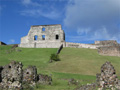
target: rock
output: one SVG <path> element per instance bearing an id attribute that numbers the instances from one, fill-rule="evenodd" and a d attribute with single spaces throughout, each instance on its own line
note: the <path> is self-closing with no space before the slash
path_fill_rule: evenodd
<path id="1" fill-rule="evenodd" d="M 72 78 L 72 80 L 71 78 L 68 82 L 68 85 L 78 85 L 78 81 L 76 81 L 76 80 Z"/>
<path id="2" fill-rule="evenodd" d="M 30 84 L 34 86 L 37 81 L 37 68 L 34 66 L 29 66 L 29 67 L 23 70 L 23 82 Z"/>
<path id="3" fill-rule="evenodd" d="M 99 88 L 103 89 L 110 88 L 110 89 L 116 87 L 116 84 L 118 86 L 118 79 L 116 75 L 116 72 L 113 66 L 110 62 L 106 62 L 106 63 L 102 65 L 101 69 L 101 73 L 96 75 L 97 80 L 97 84 Z M 117 87 L 117 88 L 118 88 L 119 87 Z"/>
<path id="4" fill-rule="evenodd" d="M 38 77 L 38 83 L 46 85 L 51 85 L 52 83 L 52 77 L 47 75 L 39 74 Z"/>
<path id="5" fill-rule="evenodd" d="M 0 90 L 23 90 L 21 89 L 33 90 L 35 85 L 36 85 L 37 82 L 41 84 L 45 84 L 50 85 L 52 82 L 52 77 L 51 77 L 47 75 L 37 74 L 37 68 L 34 66 L 30 66 L 27 68 L 23 70 L 22 68 L 23 66 L 21 62 L 12 61 L 11 63 L 10 61 L 10 64 L 3 66 L 5 67 L 0 66 Z"/>
<path id="6" fill-rule="evenodd" d="M 4 66 L 4 68 L 1 73 L 2 81 L 0 84 L 0 87 L 2 87 L 2 89 L 10 89 L 21 90 L 22 88 L 21 81 L 22 83 L 22 63 L 20 62 L 13 61 L 9 64 Z"/>

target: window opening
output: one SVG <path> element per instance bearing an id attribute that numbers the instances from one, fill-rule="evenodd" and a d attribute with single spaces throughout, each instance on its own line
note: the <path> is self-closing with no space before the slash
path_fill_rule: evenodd
<path id="1" fill-rule="evenodd" d="M 34 40 L 37 40 L 38 38 L 38 36 L 36 34 L 34 37 Z"/>
<path id="2" fill-rule="evenodd" d="M 45 31 L 45 28 L 42 28 L 42 31 Z"/>
<path id="3" fill-rule="evenodd" d="M 45 35 L 42 35 L 42 40 L 45 40 Z"/>
<path id="4" fill-rule="evenodd" d="M 56 40 L 60 39 L 59 38 L 59 35 L 56 35 Z"/>

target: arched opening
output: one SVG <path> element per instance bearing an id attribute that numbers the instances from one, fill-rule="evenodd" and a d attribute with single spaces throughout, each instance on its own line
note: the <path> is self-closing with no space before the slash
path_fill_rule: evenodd
<path id="1" fill-rule="evenodd" d="M 42 40 L 45 40 L 45 35 L 42 35 Z"/>
<path id="2" fill-rule="evenodd" d="M 45 28 L 42 28 L 42 31 L 45 31 Z"/>
<path id="3" fill-rule="evenodd" d="M 34 40 L 37 40 L 38 38 L 38 36 L 36 34 L 34 37 Z"/>
<path id="4" fill-rule="evenodd" d="M 59 38 L 59 35 L 56 35 L 56 40 L 60 39 Z"/>

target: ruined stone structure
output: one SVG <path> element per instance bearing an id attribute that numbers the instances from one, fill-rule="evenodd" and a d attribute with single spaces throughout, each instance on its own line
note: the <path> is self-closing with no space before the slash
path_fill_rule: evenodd
<path id="1" fill-rule="evenodd" d="M 120 46 L 102 46 L 104 47 L 99 47 L 98 49 L 98 53 L 101 55 L 114 56 L 120 56 Z"/>
<path id="2" fill-rule="evenodd" d="M 120 44 L 116 43 L 118 42 L 114 40 L 98 41 L 94 41 L 96 42 L 93 44 L 83 44 L 79 43 L 65 42 L 65 34 L 60 24 L 55 24 L 57 25 L 43 25 L 31 26 L 30 30 L 27 36 L 21 38 L 21 42 L 19 46 L 19 47 L 32 48 L 58 48 L 62 46 L 64 47 L 79 48 L 83 48 L 98 49 L 98 53 L 101 55 L 116 56 L 120 56 Z"/>
<path id="3" fill-rule="evenodd" d="M 65 45 L 65 34 L 63 30 L 62 29 L 61 25 L 57 24 L 59 25 L 43 25 L 31 26 L 30 30 L 27 36 L 21 38 L 21 44 L 18 46 L 22 47 L 35 48 L 57 48 L 61 46 L 63 44 L 64 47 Z"/>
<path id="4" fill-rule="evenodd" d="M 97 84 L 100 89 L 101 90 L 103 90 L 107 88 L 118 88 L 113 90 L 120 90 L 120 84 L 118 79 L 116 75 L 116 72 L 113 66 L 110 62 L 106 62 L 106 63 L 102 65 L 101 69 L 101 73 L 96 75 L 97 79 Z"/>
<path id="5" fill-rule="evenodd" d="M 26 90 L 26 89 L 28 90 L 29 87 L 32 87 L 36 85 L 36 83 L 41 84 L 45 84 L 50 85 L 52 83 L 52 79 L 51 77 L 47 75 L 37 74 L 37 68 L 34 66 L 30 66 L 27 68 L 23 70 L 22 68 L 23 66 L 21 62 L 12 61 L 10 64 L 3 66 L 5 67 L 1 66 L 0 67 L 0 90 L 24 90 L 22 89 Z M 30 88 L 29 90 L 31 90 Z"/>
<path id="6" fill-rule="evenodd" d="M 5 43 L 0 41 L 0 45 L 7 45 Z"/>
<path id="7" fill-rule="evenodd" d="M 98 53 L 101 55 L 114 56 L 120 56 L 120 44 L 116 43 L 118 42 L 114 40 L 109 40 L 107 41 L 96 41 L 95 43 L 96 45 L 100 45 L 102 46 L 98 47 Z"/>
<path id="8" fill-rule="evenodd" d="M 118 44 L 116 40 L 107 40 L 103 41 L 95 41 L 96 46 L 97 45 L 110 46 L 117 45 Z"/>

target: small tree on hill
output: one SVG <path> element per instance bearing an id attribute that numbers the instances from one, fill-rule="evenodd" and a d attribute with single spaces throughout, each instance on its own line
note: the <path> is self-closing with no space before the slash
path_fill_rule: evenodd
<path id="1" fill-rule="evenodd" d="M 51 54 L 50 58 L 50 62 L 55 61 L 60 61 L 59 55 L 57 54 Z"/>

